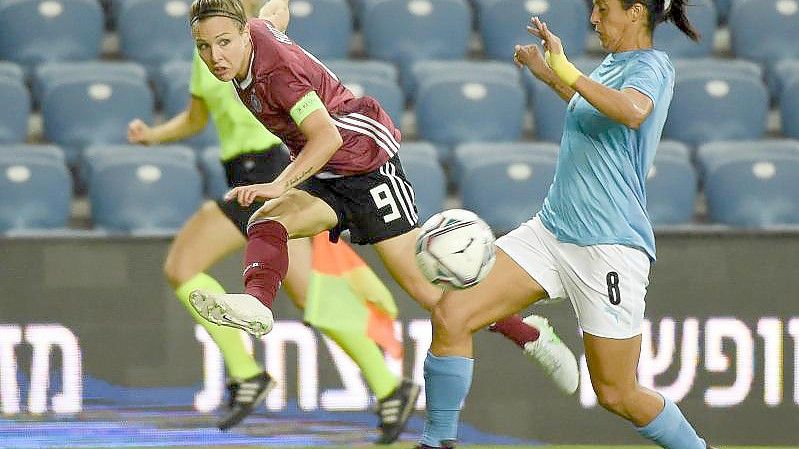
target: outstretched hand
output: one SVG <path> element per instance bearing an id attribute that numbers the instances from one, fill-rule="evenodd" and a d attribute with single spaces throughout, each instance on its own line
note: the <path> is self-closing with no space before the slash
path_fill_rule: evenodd
<path id="1" fill-rule="evenodd" d="M 563 54 L 564 52 L 561 40 L 560 38 L 550 31 L 546 23 L 542 21 L 536 16 L 531 18 L 526 30 L 532 35 L 542 40 L 540 41 L 545 50 L 550 52 L 552 54 Z"/>
<path id="2" fill-rule="evenodd" d="M 225 201 L 236 201 L 242 206 L 247 207 L 256 201 L 265 201 L 280 197 L 285 193 L 285 189 L 279 185 L 274 183 L 266 183 L 262 184 L 257 184 L 235 187 L 226 193 L 224 197 Z"/>

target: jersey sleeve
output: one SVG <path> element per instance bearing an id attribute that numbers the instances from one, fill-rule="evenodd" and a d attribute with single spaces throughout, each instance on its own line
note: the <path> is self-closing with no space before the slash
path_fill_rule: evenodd
<path id="1" fill-rule="evenodd" d="M 667 82 L 667 68 L 663 66 L 656 61 L 648 59 L 642 59 L 634 62 L 627 68 L 623 85 L 621 89 L 628 88 L 633 88 L 637 90 L 650 98 L 654 104 L 658 103 L 660 92 L 663 92 L 662 85 Z"/>
<path id="2" fill-rule="evenodd" d="M 268 91 L 269 101 L 274 108 L 289 114 L 295 119 L 295 123 L 300 124 L 296 121 L 295 106 L 305 106 L 299 104 L 305 102 L 309 99 L 309 95 L 315 90 L 301 69 L 295 68 L 289 65 L 284 65 L 271 72 Z M 306 114 L 301 117 L 303 118 L 308 115 Z"/>
<path id="3" fill-rule="evenodd" d="M 189 91 L 192 96 L 201 98 L 204 96 L 203 91 L 202 80 L 203 70 L 208 70 L 204 63 L 199 56 L 196 49 L 193 54 L 193 58 L 191 72 L 191 76 L 189 86 Z"/>

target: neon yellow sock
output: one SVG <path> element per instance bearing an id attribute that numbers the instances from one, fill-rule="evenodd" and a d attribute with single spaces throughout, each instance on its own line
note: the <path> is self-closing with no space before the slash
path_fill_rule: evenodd
<path id="1" fill-rule="evenodd" d="M 360 368 L 363 376 L 373 393 L 379 401 L 386 398 L 399 386 L 399 379 L 388 368 L 382 352 L 374 341 L 365 335 L 357 335 L 351 332 L 338 332 L 326 330 L 320 330 L 327 336 L 337 343 L 353 360 Z"/>
<path id="2" fill-rule="evenodd" d="M 218 346 L 222 354 L 229 375 L 234 378 L 245 379 L 260 373 L 262 369 L 256 362 L 252 355 L 248 352 L 241 338 L 240 331 L 233 328 L 217 325 L 207 321 L 196 312 L 189 302 L 189 295 L 193 290 L 198 289 L 218 293 L 225 293 L 224 288 L 212 277 L 204 273 L 200 273 L 180 286 L 175 291 L 177 296 L 189 312 L 195 321 L 203 326 Z"/>

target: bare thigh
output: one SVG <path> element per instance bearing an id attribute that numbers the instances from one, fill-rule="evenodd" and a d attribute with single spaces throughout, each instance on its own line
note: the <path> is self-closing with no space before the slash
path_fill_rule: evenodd
<path id="1" fill-rule="evenodd" d="M 472 358 L 472 343 L 471 334 L 501 319 L 518 312 L 538 300 L 547 297 L 547 293 L 538 282 L 534 279 L 503 251 L 498 248 L 496 263 L 486 278 L 474 287 L 467 289 L 446 291 L 441 300 L 434 309 L 433 321 L 434 325 L 434 339 L 430 349 L 437 355 L 457 355 Z"/>
<path id="2" fill-rule="evenodd" d="M 263 220 L 272 220 L 280 222 L 286 229 L 290 239 L 305 237 L 311 237 L 325 230 L 333 228 L 338 223 L 338 218 L 334 210 L 322 200 L 304 191 L 296 189 L 292 189 L 279 198 L 267 201 L 261 208 L 257 210 L 249 220 L 250 224 Z"/>
<path id="3" fill-rule="evenodd" d="M 165 275 L 172 286 L 176 287 L 186 282 L 198 274 L 204 272 L 216 262 L 243 246 L 246 241 L 235 224 L 224 214 L 215 202 L 207 201 L 200 208 L 184 225 L 176 236 L 170 247 L 164 266 Z"/>

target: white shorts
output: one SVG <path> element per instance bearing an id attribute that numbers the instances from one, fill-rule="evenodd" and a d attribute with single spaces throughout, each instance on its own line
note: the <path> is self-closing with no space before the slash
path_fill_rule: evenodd
<path id="1" fill-rule="evenodd" d="M 619 339 L 631 338 L 641 333 L 645 306 L 645 297 L 649 279 L 650 260 L 644 252 L 631 247 L 615 244 L 607 244 L 584 246 L 560 242 L 542 223 L 537 216 L 499 239 L 495 243 L 544 288 L 551 298 L 567 298 L 571 301 L 581 328 L 585 333 L 600 337 Z"/>

